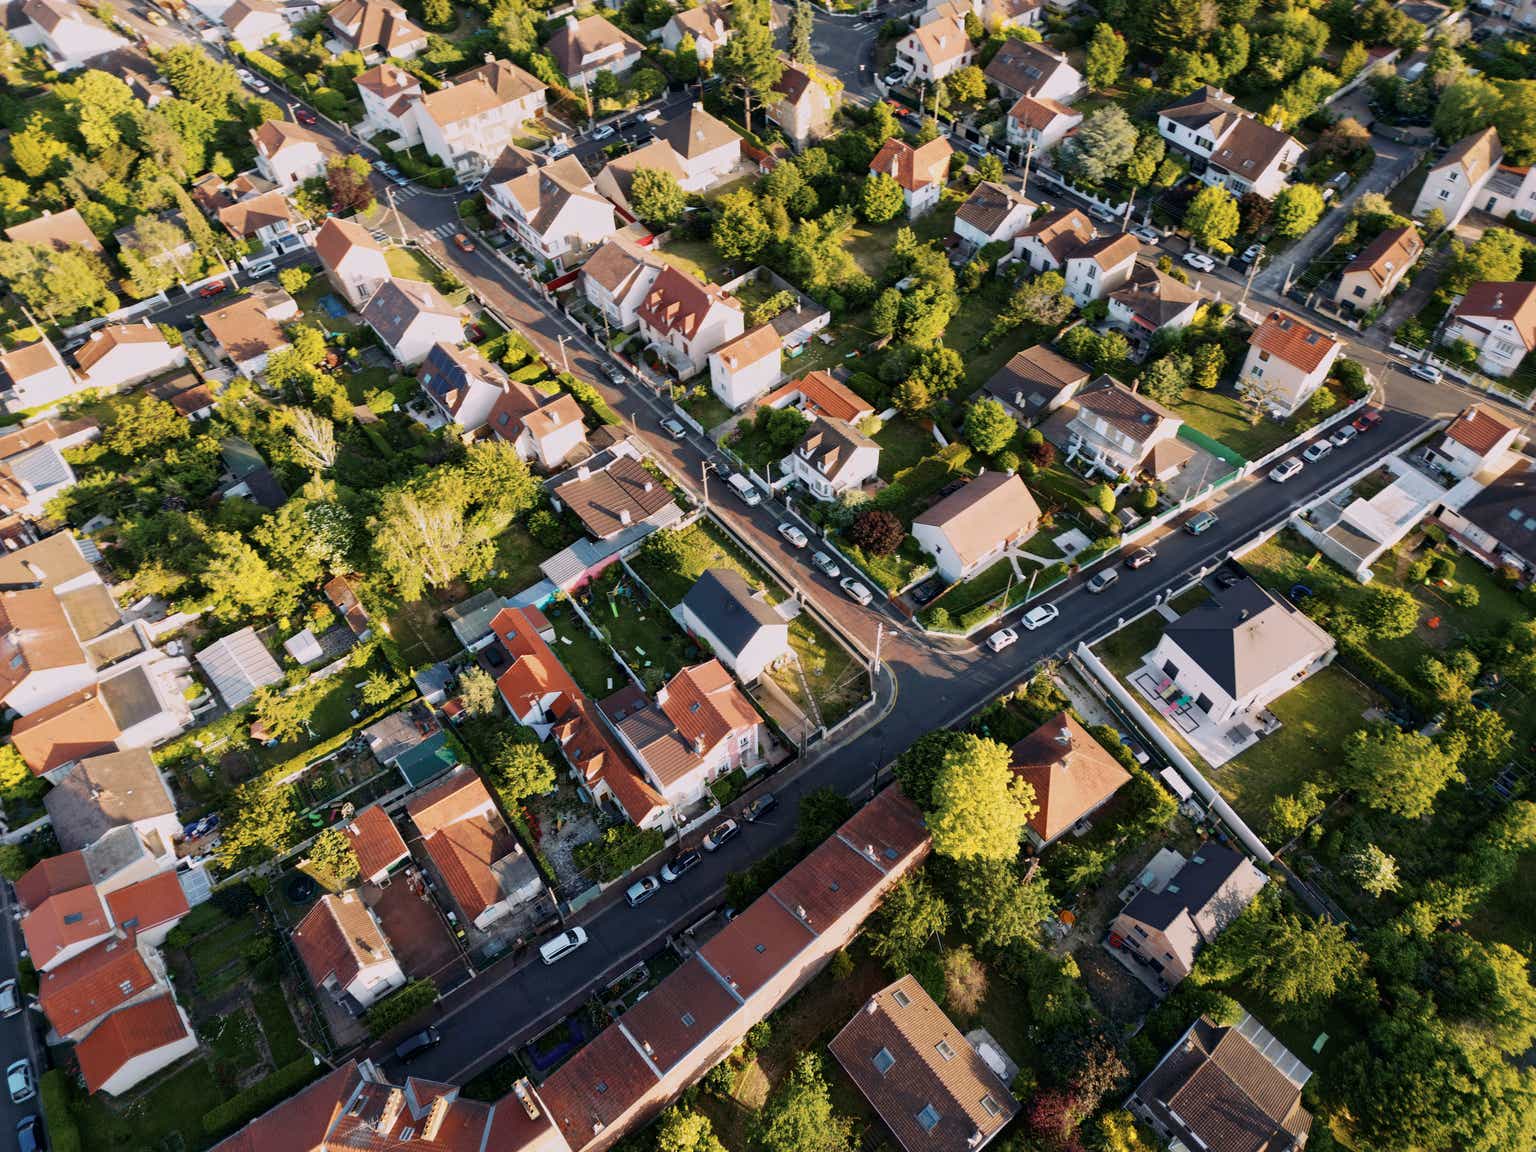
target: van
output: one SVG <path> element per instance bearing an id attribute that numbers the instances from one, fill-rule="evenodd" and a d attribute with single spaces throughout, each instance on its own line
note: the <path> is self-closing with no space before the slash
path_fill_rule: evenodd
<path id="1" fill-rule="evenodd" d="M 545 965 L 552 964 L 568 955 L 587 942 L 587 934 L 583 928 L 576 927 L 560 934 L 541 945 L 538 950 Z"/>
<path id="2" fill-rule="evenodd" d="M 744 474 L 734 473 L 728 477 L 728 485 L 745 504 L 752 507 L 758 506 L 762 500 L 761 493 L 756 487 Z"/>
<path id="3" fill-rule="evenodd" d="M 245 270 L 248 277 L 252 279 L 260 279 L 270 275 L 275 271 L 275 265 L 271 262 L 261 262 L 248 265 Z"/>

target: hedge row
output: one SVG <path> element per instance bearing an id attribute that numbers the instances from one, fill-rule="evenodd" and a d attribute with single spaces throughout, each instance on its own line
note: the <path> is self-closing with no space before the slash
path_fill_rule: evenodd
<path id="1" fill-rule="evenodd" d="M 44 1072 L 39 1079 L 40 1102 L 47 1132 L 53 1152 L 82 1152 L 82 1138 L 69 1104 L 71 1092 L 69 1082 L 63 1070 L 56 1068 Z"/>
<path id="2" fill-rule="evenodd" d="M 603 424 L 617 426 L 623 423 L 622 418 L 611 407 L 593 385 L 563 373 L 559 378 L 582 406 Z"/>
<path id="3" fill-rule="evenodd" d="M 320 1067 L 313 1056 L 307 1053 L 203 1114 L 202 1122 L 205 1134 L 215 1138 L 228 1134 L 289 1096 L 318 1075 Z"/>

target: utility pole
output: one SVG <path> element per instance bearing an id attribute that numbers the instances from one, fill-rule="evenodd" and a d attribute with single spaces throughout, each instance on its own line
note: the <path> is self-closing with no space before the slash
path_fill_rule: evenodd
<path id="1" fill-rule="evenodd" d="M 883 621 L 877 621 L 877 631 L 873 655 L 869 666 L 870 674 L 870 689 L 872 698 L 876 695 L 877 687 L 878 670 L 880 661 L 880 654 L 883 638 Z"/>
<path id="2" fill-rule="evenodd" d="M 567 338 L 565 334 L 560 334 L 558 339 L 562 360 L 566 374 L 572 374 L 567 351 L 565 344 Z"/>
<path id="3" fill-rule="evenodd" d="M 389 203 L 390 209 L 393 214 L 399 236 L 399 244 L 404 245 L 407 241 L 405 230 L 396 199 L 393 186 L 386 184 L 386 196 Z"/>
<path id="4" fill-rule="evenodd" d="M 715 470 L 715 465 L 705 458 L 700 464 L 702 492 L 702 506 L 707 511 L 709 507 L 709 500 L 708 477 L 709 472 Z"/>
<path id="5" fill-rule="evenodd" d="M 1022 176 L 1021 186 L 1021 190 L 1027 193 L 1027 184 L 1034 148 L 1034 141 L 1032 139 L 1027 143 Z"/>
<path id="6" fill-rule="evenodd" d="M 1255 277 L 1257 273 L 1262 256 L 1262 252 L 1259 257 L 1255 259 L 1250 263 L 1243 289 L 1238 302 L 1239 310 L 1245 304 Z"/>

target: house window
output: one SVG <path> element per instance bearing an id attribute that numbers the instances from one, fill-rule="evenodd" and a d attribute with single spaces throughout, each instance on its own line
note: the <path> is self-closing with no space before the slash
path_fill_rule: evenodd
<path id="1" fill-rule="evenodd" d="M 1358 298 L 1365 296 L 1366 292 L 1365 286 L 1361 285 L 1356 285 L 1353 291 L 1353 295 Z"/>
<path id="2" fill-rule="evenodd" d="M 1001 1112 L 1001 1108 L 993 1096 L 989 1094 L 983 1096 L 980 1102 L 983 1109 L 989 1117 L 997 1117 Z"/>
<path id="3" fill-rule="evenodd" d="M 927 1104 L 923 1109 L 916 1114 L 916 1119 L 925 1131 L 931 1132 L 935 1127 L 941 1118 L 940 1114 L 931 1104 Z"/>
<path id="4" fill-rule="evenodd" d="M 1209 713 L 1212 707 L 1212 702 L 1208 696 L 1202 693 L 1196 700 L 1196 705 L 1203 711 Z"/>
<path id="5" fill-rule="evenodd" d="M 1448 199 L 1450 195 L 1450 190 L 1443 188 L 1439 192 L 1439 199 L 1444 200 Z"/>
<path id="6" fill-rule="evenodd" d="M 1139 925 L 1133 925 L 1133 930 L 1136 935 L 1142 938 L 1148 938 L 1148 932 Z"/>
<path id="7" fill-rule="evenodd" d="M 910 999 L 903 990 L 897 989 L 892 992 L 892 1000 L 900 1007 L 905 1008 L 910 1005 Z"/>
<path id="8" fill-rule="evenodd" d="M 1176 678 L 1179 671 L 1177 665 L 1171 661 L 1165 661 L 1162 667 L 1164 674 L 1171 678 Z"/>
<path id="9" fill-rule="evenodd" d="M 948 1061 L 952 1060 L 956 1054 L 955 1051 L 947 1041 L 941 1040 L 936 1046 L 936 1050 L 943 1060 Z"/>
<path id="10" fill-rule="evenodd" d="M 750 732 L 742 734 L 739 738 L 738 745 L 740 749 L 745 750 L 750 747 L 752 740 Z"/>
<path id="11" fill-rule="evenodd" d="M 874 1056 L 872 1062 L 877 1072 L 883 1076 L 894 1065 L 895 1060 L 888 1048 L 882 1047 Z"/>

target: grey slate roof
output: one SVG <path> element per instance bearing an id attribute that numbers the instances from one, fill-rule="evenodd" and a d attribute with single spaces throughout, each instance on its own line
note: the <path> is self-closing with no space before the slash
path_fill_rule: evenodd
<path id="1" fill-rule="evenodd" d="M 1532 564 L 1536 564 L 1536 470 L 1529 459 L 1523 457 L 1463 506 L 1462 515 L 1498 540 L 1501 546 Z"/>
<path id="2" fill-rule="evenodd" d="M 691 614 L 708 628 L 711 634 L 733 654 L 739 654 L 764 627 L 785 624 L 783 620 L 771 606 L 754 597 L 752 588 L 741 574 L 731 569 L 709 569 L 700 575 L 682 601 Z"/>
<path id="3" fill-rule="evenodd" d="M 147 749 L 136 749 L 91 756 L 77 762 L 43 800 L 62 850 L 67 852 L 85 848 L 113 828 L 176 812 L 172 798 Z"/>
<path id="4" fill-rule="evenodd" d="M 1167 626 L 1164 633 L 1216 683 L 1234 699 L 1241 699 L 1310 651 L 1319 656 L 1331 643 L 1319 627 L 1289 604 L 1277 599 L 1249 577 L 1189 611 Z"/>
<path id="5" fill-rule="evenodd" d="M 1214 842 L 1203 843 L 1160 893 L 1144 888 L 1125 906 L 1124 913 L 1146 924 L 1165 930 L 1186 910 L 1194 917 L 1213 900 L 1230 878 L 1243 866 L 1247 859 L 1244 855 Z"/>
<path id="6" fill-rule="evenodd" d="M 393 347 L 399 344 L 417 318 L 424 313 L 454 314 L 454 310 L 434 287 L 424 282 L 397 278 L 386 281 L 368 302 L 362 313 L 363 318 L 387 345 Z"/>

